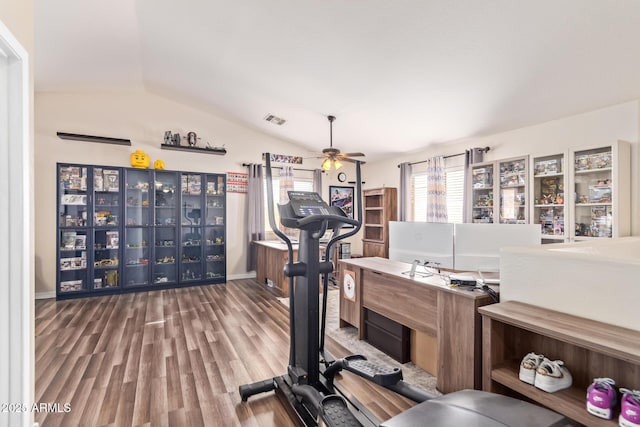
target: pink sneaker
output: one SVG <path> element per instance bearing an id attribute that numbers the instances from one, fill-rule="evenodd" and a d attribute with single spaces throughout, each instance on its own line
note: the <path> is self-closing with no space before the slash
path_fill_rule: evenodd
<path id="1" fill-rule="evenodd" d="M 615 381 L 609 378 L 595 378 L 592 384 L 588 387 L 586 408 L 589 413 L 598 417 L 606 419 L 612 419 L 612 409 L 617 403 L 615 387 Z"/>
<path id="2" fill-rule="evenodd" d="M 620 391 L 623 394 L 621 402 L 621 412 L 619 418 L 619 426 L 626 427 L 640 427 L 640 391 L 621 388 Z"/>

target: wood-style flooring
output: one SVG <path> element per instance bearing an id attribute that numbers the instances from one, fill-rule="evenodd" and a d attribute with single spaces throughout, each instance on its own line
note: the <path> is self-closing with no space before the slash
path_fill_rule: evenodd
<path id="1" fill-rule="evenodd" d="M 37 413 L 35 419 L 42 426 L 287 426 L 296 425 L 273 392 L 250 398 L 246 403 L 241 402 L 238 393 L 239 385 L 285 374 L 288 356 L 288 311 L 276 298 L 253 280 L 237 280 L 225 284 L 61 301 L 41 300 L 36 302 L 36 369 L 35 402 L 71 403 L 71 411 L 67 413 Z M 340 381 L 380 420 L 386 419 L 413 405 L 409 401 L 345 372 Z M 348 352 L 327 336 L 327 348 L 338 358 Z"/>

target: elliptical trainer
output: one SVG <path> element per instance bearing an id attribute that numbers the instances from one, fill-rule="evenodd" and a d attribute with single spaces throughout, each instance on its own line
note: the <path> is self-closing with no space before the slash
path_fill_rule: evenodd
<path id="1" fill-rule="evenodd" d="M 315 192 L 289 191 L 289 203 L 278 205 L 281 225 L 300 230 L 298 256 L 298 261 L 294 263 L 292 242 L 275 224 L 270 153 L 265 153 L 269 223 L 274 232 L 287 245 L 289 257 L 284 267 L 285 276 L 289 277 L 290 315 L 290 349 L 287 373 L 270 379 L 240 386 L 238 390 L 243 401 L 256 394 L 274 390 L 286 399 L 290 414 L 306 426 L 381 426 L 385 427 L 474 425 L 480 427 L 491 427 L 521 425 L 523 420 L 530 426 L 564 426 L 563 417 L 545 409 L 508 397 L 480 391 L 466 390 L 435 398 L 431 394 L 404 382 L 401 369 L 372 364 L 364 356 L 354 355 L 335 360 L 324 349 L 328 277 L 333 270 L 330 254 L 335 243 L 358 233 L 362 223 L 361 175 L 360 162 L 356 161 L 356 203 L 357 219 L 348 218 L 340 208 L 330 206 Z M 343 390 L 333 379 L 342 370 L 347 370 L 419 403 L 382 424 L 362 405 Z M 320 239 L 329 229 L 334 231 L 326 247 L 324 261 L 320 261 Z M 319 326 L 319 274 L 323 274 L 323 310 Z M 340 234 L 343 225 L 354 225 L 354 229 L 344 234 Z"/>

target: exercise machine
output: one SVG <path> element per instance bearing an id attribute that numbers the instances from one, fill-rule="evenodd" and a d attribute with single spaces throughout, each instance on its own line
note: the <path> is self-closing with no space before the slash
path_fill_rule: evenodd
<path id="1" fill-rule="evenodd" d="M 525 425 L 538 426 L 565 426 L 563 417 L 545 409 L 507 397 L 479 391 L 467 390 L 442 397 L 436 397 L 403 381 L 402 371 L 397 368 L 377 365 L 358 354 L 335 360 L 324 348 L 328 278 L 333 269 L 331 251 L 337 242 L 359 232 L 362 222 L 361 174 L 360 163 L 356 161 L 356 203 L 357 219 L 348 218 L 340 207 L 330 206 L 315 192 L 289 191 L 289 202 L 278 206 L 280 222 L 283 226 L 299 230 L 298 260 L 294 263 L 292 241 L 275 224 L 270 153 L 265 153 L 269 223 L 275 234 L 287 245 L 289 258 L 283 272 L 289 279 L 290 308 L 289 312 L 290 332 L 289 360 L 286 374 L 255 383 L 239 386 L 239 392 L 243 402 L 253 395 L 274 390 L 284 398 L 291 415 L 304 426 L 368 426 L 401 427 L 433 425 L 438 426 L 474 426 L 487 427 Z M 416 406 L 381 424 L 364 406 L 342 388 L 334 377 L 343 370 L 348 371 L 417 402 Z M 326 246 L 324 260 L 320 261 L 320 240 L 328 230 L 332 230 L 331 237 Z M 320 314 L 320 275 L 322 275 L 323 298 L 322 310 Z M 355 226 L 351 231 L 341 234 L 344 225 Z"/>

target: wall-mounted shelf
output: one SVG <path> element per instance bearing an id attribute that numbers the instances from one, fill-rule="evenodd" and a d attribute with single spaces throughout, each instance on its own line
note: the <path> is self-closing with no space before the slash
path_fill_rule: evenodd
<path id="1" fill-rule="evenodd" d="M 183 146 L 179 146 L 167 144 L 161 144 L 161 149 L 173 150 L 177 151 L 198 152 L 202 152 L 210 154 L 221 155 L 225 155 L 227 152 L 225 148 L 206 148 Z"/>
<path id="2" fill-rule="evenodd" d="M 67 133 L 63 132 L 57 132 L 57 136 L 62 139 L 71 140 L 91 142 L 112 144 L 119 145 L 131 146 L 131 141 L 128 139 L 115 138 L 98 136 L 87 135 Z"/>

